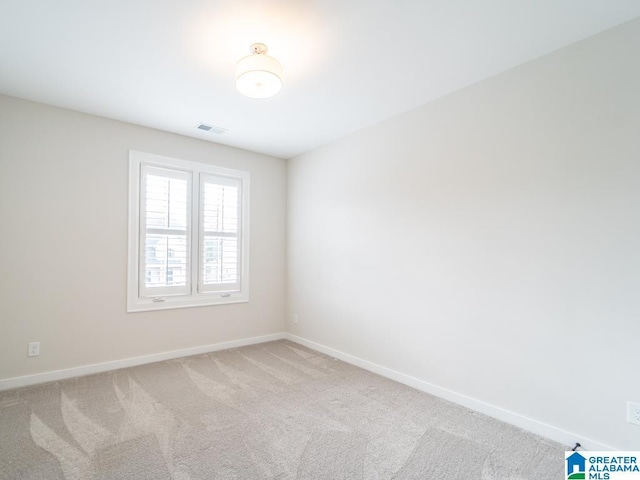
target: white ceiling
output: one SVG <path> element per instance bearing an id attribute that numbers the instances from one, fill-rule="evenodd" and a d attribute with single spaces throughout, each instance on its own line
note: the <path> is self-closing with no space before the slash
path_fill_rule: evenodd
<path id="1" fill-rule="evenodd" d="M 640 0 L 181 0 L 0 0 L 0 93 L 130 122 L 285 158 L 289 158 L 599 32 L 640 16 Z M 234 88 L 235 62 L 249 53 L 250 44 L 262 41 L 284 67 L 284 87 L 278 96 L 263 101 L 243 98 Z M 200 122 L 229 129 L 221 135 L 196 130 Z"/>

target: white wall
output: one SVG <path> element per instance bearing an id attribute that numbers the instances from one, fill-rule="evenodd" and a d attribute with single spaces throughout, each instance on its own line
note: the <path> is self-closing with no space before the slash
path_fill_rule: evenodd
<path id="1" fill-rule="evenodd" d="M 281 332 L 284 326 L 286 163 L 282 160 L 168 133 L 7 97 L 0 95 L 0 379 L 57 370 Z M 251 171 L 251 218 L 250 303 L 126 314 L 128 156 L 129 149 Z M 41 357 L 26 358 L 28 341 L 41 341 Z"/>
<path id="2" fill-rule="evenodd" d="M 289 324 L 290 332 L 318 343 L 489 404 L 609 446 L 640 450 L 640 427 L 626 423 L 626 400 L 640 401 L 640 77 L 640 20 L 636 20 L 433 102 L 292 160 L 289 165 L 288 234 L 289 314 L 299 314 L 299 325 Z"/>

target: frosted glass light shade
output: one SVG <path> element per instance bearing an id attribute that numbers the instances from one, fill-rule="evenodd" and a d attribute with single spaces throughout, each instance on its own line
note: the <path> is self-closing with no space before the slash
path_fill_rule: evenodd
<path id="1" fill-rule="evenodd" d="M 263 53 L 255 53 L 241 59 L 238 63 L 236 69 L 236 87 L 240 93 L 251 98 L 268 98 L 277 94 L 282 89 L 282 66 L 276 59 Z"/>

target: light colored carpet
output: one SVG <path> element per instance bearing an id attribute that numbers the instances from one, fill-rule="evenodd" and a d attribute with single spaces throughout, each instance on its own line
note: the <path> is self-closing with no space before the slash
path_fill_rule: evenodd
<path id="1" fill-rule="evenodd" d="M 43 385 L 0 392 L 0 479 L 93 480 L 186 480 L 277 479 L 328 480 L 386 479 L 403 480 L 499 480 L 554 479 L 563 476 L 563 446 L 349 365 L 288 341 L 281 341 L 157 363 Z"/>

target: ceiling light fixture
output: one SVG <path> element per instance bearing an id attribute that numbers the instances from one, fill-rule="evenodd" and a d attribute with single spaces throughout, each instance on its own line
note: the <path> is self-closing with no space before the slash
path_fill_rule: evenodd
<path id="1" fill-rule="evenodd" d="M 267 47 L 261 43 L 256 43 L 251 46 L 250 50 L 253 54 L 243 58 L 237 63 L 236 72 L 236 87 L 239 92 L 248 97 L 253 98 L 268 98 L 277 94 L 282 89 L 282 65 L 275 59 L 267 54 Z"/>

